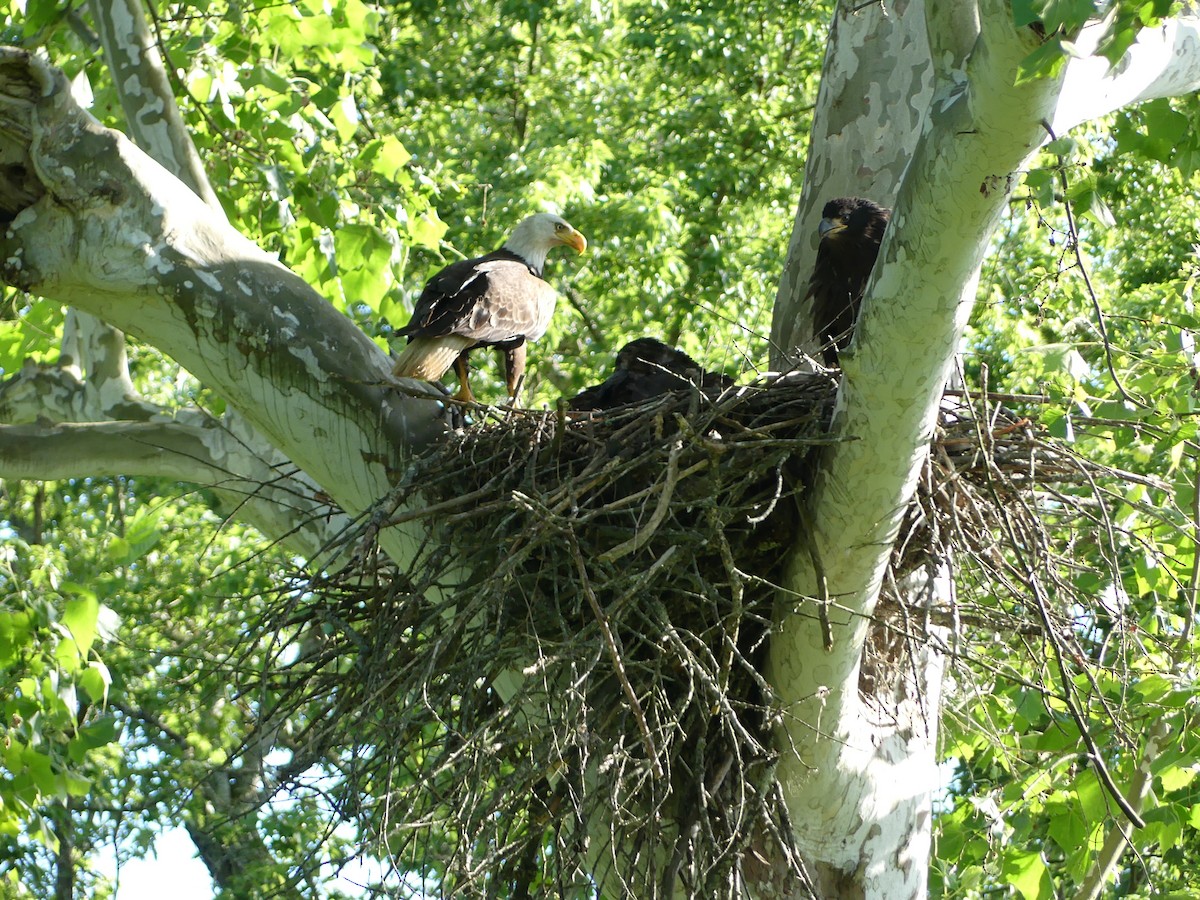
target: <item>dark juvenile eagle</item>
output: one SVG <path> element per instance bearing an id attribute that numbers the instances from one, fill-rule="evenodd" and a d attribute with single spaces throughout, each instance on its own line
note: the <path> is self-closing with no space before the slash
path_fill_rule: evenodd
<path id="1" fill-rule="evenodd" d="M 706 371 L 685 353 L 653 338 L 640 338 L 626 344 L 617 354 L 615 372 L 602 383 L 588 388 L 569 400 L 569 408 L 576 410 L 604 410 L 645 400 L 671 391 L 678 390 L 697 384 L 707 393 L 716 393 L 733 384 L 732 379 L 722 373 Z"/>
<path id="2" fill-rule="evenodd" d="M 555 308 L 558 293 L 541 277 L 547 254 L 555 246 L 566 245 L 581 253 L 587 248 L 584 236 L 558 215 L 543 213 L 528 217 L 518 224 L 501 248 L 478 258 L 454 262 L 427 280 L 408 324 L 396 332 L 407 337 L 409 342 L 394 363 L 394 375 L 436 381 L 453 365 L 459 380 L 458 401 L 475 402 L 468 381 L 468 353 L 476 347 L 493 346 L 504 351 L 506 380 L 510 397 L 514 397 L 525 367 L 527 341 L 535 341 L 545 333 Z"/>
<path id="3" fill-rule="evenodd" d="M 838 198 L 828 202 L 823 209 L 819 227 L 820 241 L 807 295 L 812 304 L 815 337 L 821 348 L 825 366 L 838 365 L 838 353 L 848 345 L 858 316 L 862 298 L 892 211 L 863 198 Z"/>

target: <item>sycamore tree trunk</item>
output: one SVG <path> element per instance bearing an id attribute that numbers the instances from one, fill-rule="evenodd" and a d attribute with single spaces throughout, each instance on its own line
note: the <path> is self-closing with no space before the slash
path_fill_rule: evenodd
<path id="1" fill-rule="evenodd" d="M 941 390 L 966 321 L 983 253 L 1021 167 L 1048 135 L 1136 100 L 1194 90 L 1200 82 L 1195 53 L 1197 20 L 1188 17 L 1144 33 L 1120 72 L 1099 76 L 1094 59 L 1075 59 L 1062 77 L 1015 84 L 1016 65 L 1040 41 L 1035 31 L 1014 29 L 1008 4 L 993 0 L 925 6 L 914 0 L 892 5 L 843 3 L 831 33 L 805 185 L 776 307 L 773 344 L 789 355 L 807 342 L 809 325 L 802 301 L 821 201 L 840 194 L 862 194 L 896 207 L 845 371 L 834 428 L 854 440 L 831 445 L 809 498 L 804 533 L 796 535 L 769 663 L 769 677 L 785 702 L 780 773 L 800 850 L 824 897 L 900 899 L 923 896 L 929 857 L 940 658 L 930 649 L 910 679 L 868 698 L 859 694 L 860 660 L 892 540 L 922 463 Z M 0 477 L 46 478 L 117 471 L 144 472 L 206 482 L 223 473 L 235 493 L 287 462 L 351 515 L 365 509 L 400 477 L 407 457 L 443 432 L 428 390 L 392 379 L 385 355 L 322 297 L 231 228 L 219 212 L 121 135 L 100 126 L 74 104 L 63 74 L 28 53 L 7 49 L 0 58 L 0 277 L 9 284 L 81 309 L 58 367 L 30 367 L 0 390 Z M 159 347 L 227 400 L 243 417 L 248 454 L 233 459 L 220 426 L 201 416 L 168 418 L 134 398 L 123 366 L 121 331 Z M 303 517 L 286 497 L 260 496 L 240 510 L 274 536 Z M 422 535 L 393 527 L 380 535 L 382 549 L 403 565 Z M 795 896 L 800 888 L 766 876 L 758 892 Z M 926 577 L 907 589 L 932 597 L 938 579 Z M 819 590 L 813 560 L 819 560 L 827 591 Z"/>
<path id="2" fill-rule="evenodd" d="M 917 653 L 918 665 L 871 695 L 859 693 L 862 652 L 894 539 L 920 473 L 938 407 L 970 311 L 987 242 L 1030 155 L 1054 134 L 1135 101 L 1195 91 L 1200 85 L 1197 20 L 1188 17 L 1145 32 L 1118 71 L 1096 58 L 1074 59 L 1062 77 L 1016 83 L 1018 64 L 1043 40 L 1037 31 L 1014 28 L 1008 3 L 983 1 L 975 4 L 840 5 L 833 25 L 801 200 L 772 324 L 777 369 L 810 347 L 811 323 L 803 299 L 815 249 L 812 237 L 824 200 L 847 193 L 865 196 L 895 208 L 851 349 L 841 356 L 844 373 L 833 428 L 839 437 L 855 438 L 829 446 L 805 508 L 811 533 L 797 536 L 770 654 L 768 678 L 782 694 L 786 736 L 780 770 L 800 845 L 822 897 L 898 899 L 924 897 L 927 877 L 941 668 L 935 647 Z M 910 589 L 907 603 L 935 603 L 936 578 Z M 1077 47 L 1094 51 L 1101 30 L 1097 25 L 1078 36 Z M 826 601 L 824 615 L 811 615 L 813 604 Z"/>
<path id="3" fill-rule="evenodd" d="M 28 366 L 0 386 L 0 477 L 37 480 L 114 475 L 160 477 L 206 485 L 218 499 L 220 513 L 235 516 L 310 558 L 347 524 L 345 516 L 333 513 L 314 481 L 232 408 L 220 419 L 195 406 L 166 409 L 139 397 L 129 376 L 124 334 L 111 320 L 105 321 L 76 306 L 69 307 L 57 366 Z M 92 2 L 92 11 L 133 141 L 205 203 L 212 216 L 224 222 L 224 215 L 180 116 L 157 46 L 150 35 L 142 0 L 121 0 L 111 3 Z"/>

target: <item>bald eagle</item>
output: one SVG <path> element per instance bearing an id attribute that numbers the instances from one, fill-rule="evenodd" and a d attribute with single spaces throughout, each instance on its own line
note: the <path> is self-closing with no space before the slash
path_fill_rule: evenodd
<path id="1" fill-rule="evenodd" d="M 824 364 L 831 367 L 838 365 L 838 354 L 850 341 L 868 279 L 877 258 L 884 232 L 892 211 L 863 198 L 838 198 L 828 202 L 823 209 L 819 227 L 820 241 L 807 295 L 812 304 L 815 338 L 821 346 Z"/>
<path id="2" fill-rule="evenodd" d="M 616 355 L 616 372 L 602 383 L 588 388 L 569 400 L 569 408 L 575 410 L 604 410 L 641 401 L 672 391 L 683 389 L 697 383 L 705 393 L 715 394 L 732 385 L 734 381 L 722 373 L 705 371 L 689 355 L 654 338 L 643 337 L 627 343 Z"/>
<path id="3" fill-rule="evenodd" d="M 514 397 L 526 364 L 526 341 L 535 341 L 547 331 L 558 295 L 541 276 L 548 251 L 563 244 L 583 253 L 587 239 L 560 216 L 543 213 L 528 217 L 518 224 L 500 249 L 480 257 L 452 263 L 427 280 L 409 323 L 396 332 L 407 337 L 409 342 L 394 363 L 394 375 L 436 381 L 453 365 L 460 385 L 454 398 L 468 403 L 475 400 L 468 383 L 468 353 L 476 347 L 494 346 L 504 351 L 506 378 L 510 398 Z"/>

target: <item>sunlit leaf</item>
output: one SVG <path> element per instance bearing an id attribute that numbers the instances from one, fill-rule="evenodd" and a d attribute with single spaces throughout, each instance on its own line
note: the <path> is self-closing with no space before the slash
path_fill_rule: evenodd
<path id="1" fill-rule="evenodd" d="M 1004 880 L 1015 888 L 1025 900 L 1036 900 L 1053 897 L 1053 886 L 1043 860 L 1039 853 L 1015 853 L 1008 856 L 1005 863 Z"/>

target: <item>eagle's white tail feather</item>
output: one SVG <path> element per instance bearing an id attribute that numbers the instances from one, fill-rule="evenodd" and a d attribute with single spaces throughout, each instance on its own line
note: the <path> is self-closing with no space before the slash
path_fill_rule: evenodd
<path id="1" fill-rule="evenodd" d="M 473 339 L 458 335 L 451 334 L 437 337 L 416 337 L 407 344 L 394 363 L 393 372 L 396 376 L 416 378 L 429 381 L 437 380 L 451 367 L 459 354 L 476 343 Z"/>

